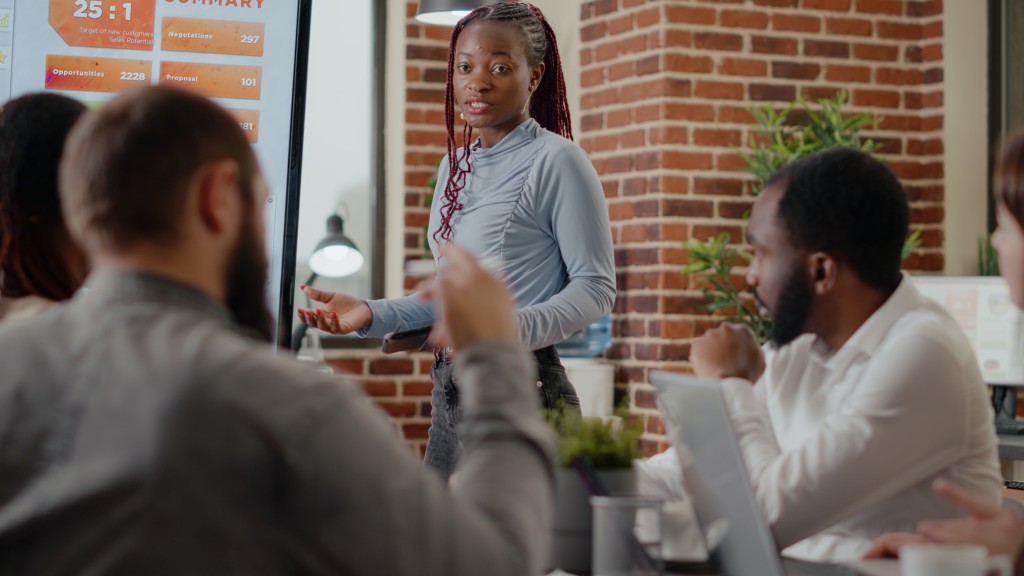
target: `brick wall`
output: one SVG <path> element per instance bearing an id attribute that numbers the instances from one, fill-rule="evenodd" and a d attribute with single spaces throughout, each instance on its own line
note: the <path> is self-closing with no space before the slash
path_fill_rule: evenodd
<path id="1" fill-rule="evenodd" d="M 680 243 L 690 238 L 705 238 L 723 231 L 740 240 L 743 221 L 753 199 L 734 148 L 748 141 L 752 119 L 747 108 L 767 102 L 787 102 L 799 96 L 816 99 L 847 89 L 852 100 L 848 111 L 880 113 L 885 119 L 870 136 L 884 143 L 885 157 L 910 191 L 915 227 L 923 231 L 924 246 L 906 263 L 911 269 L 942 270 L 943 173 L 942 2 L 938 1 L 852 0 L 590 0 L 581 7 L 582 145 L 590 154 L 603 180 L 613 225 L 619 293 L 615 311 L 616 341 L 609 355 L 617 365 L 617 385 L 630 396 L 636 411 L 648 418 L 644 449 L 650 452 L 664 447 L 663 429 L 646 376 L 650 368 L 687 369 L 689 341 L 713 323 L 697 308 L 703 301 L 692 279 L 679 274 L 686 257 Z"/>
<path id="2" fill-rule="evenodd" d="M 647 420 L 644 449 L 650 454 L 664 447 L 663 429 L 647 379 L 649 368 L 687 369 L 689 341 L 715 322 L 697 308 L 702 301 L 693 281 L 678 272 L 687 257 L 680 243 L 726 231 L 738 240 L 752 197 L 734 150 L 749 138 L 749 106 L 803 96 L 816 99 L 846 88 L 852 98 L 848 110 L 878 113 L 885 119 L 870 135 L 885 144 L 885 157 L 910 190 L 916 228 L 923 231 L 924 246 L 907 261 L 911 269 L 942 270 L 943 177 L 942 0 L 589 0 L 581 3 L 581 111 L 579 142 L 589 152 L 602 178 L 613 224 L 619 295 L 615 310 L 615 343 L 610 355 L 620 392 L 630 396 L 635 411 Z M 444 152 L 443 91 L 450 29 L 419 25 L 412 19 L 417 3 L 406 3 L 405 249 L 408 258 L 422 257 L 428 180 Z M 368 392 L 394 419 L 412 445 L 422 451 L 429 422 L 429 355 L 383 357 L 371 352 L 332 354 L 332 365 L 366 378 Z"/>
<path id="3" fill-rule="evenodd" d="M 374 402 L 392 418 L 398 431 L 418 454 L 422 455 L 425 448 L 430 419 L 430 398 L 432 386 L 429 374 L 433 357 L 428 353 L 384 355 L 375 350 L 332 352 L 327 363 L 340 372 L 357 375 L 364 384 L 364 389 Z"/>

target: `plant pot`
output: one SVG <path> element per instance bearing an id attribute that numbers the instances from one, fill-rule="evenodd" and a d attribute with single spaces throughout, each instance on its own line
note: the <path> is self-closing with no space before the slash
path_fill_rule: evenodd
<path id="1" fill-rule="evenodd" d="M 589 500 L 591 496 L 575 469 L 556 468 L 555 509 L 553 521 L 553 533 L 549 555 L 548 567 L 552 569 L 558 568 L 570 572 L 589 572 L 591 568 L 592 534 L 592 512 Z M 636 490 L 636 477 L 634 469 L 599 470 L 598 473 L 613 494 L 634 494 Z"/>

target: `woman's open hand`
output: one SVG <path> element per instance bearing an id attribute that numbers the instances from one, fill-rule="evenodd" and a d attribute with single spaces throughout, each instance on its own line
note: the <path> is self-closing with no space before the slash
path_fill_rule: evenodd
<path id="1" fill-rule="evenodd" d="M 301 286 L 303 293 L 312 300 L 323 305 L 318 309 L 298 309 L 298 316 L 301 321 L 320 330 L 334 334 L 347 334 L 369 325 L 372 321 L 372 312 L 365 301 L 339 292 L 328 292 L 319 290 L 310 286 Z"/>

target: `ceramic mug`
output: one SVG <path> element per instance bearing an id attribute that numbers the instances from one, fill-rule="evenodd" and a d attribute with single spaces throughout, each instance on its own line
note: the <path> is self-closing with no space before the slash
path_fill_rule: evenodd
<path id="1" fill-rule="evenodd" d="M 981 546 L 969 545 L 914 544 L 902 547 L 899 554 L 900 576 L 987 576 L 991 574 L 999 576 L 1013 576 L 1010 558 L 1006 556 L 988 556 L 986 548 Z"/>

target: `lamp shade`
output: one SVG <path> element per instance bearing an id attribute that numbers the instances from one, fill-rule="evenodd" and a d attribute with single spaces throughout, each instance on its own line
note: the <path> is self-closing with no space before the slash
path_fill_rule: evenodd
<path id="1" fill-rule="evenodd" d="M 343 219 L 337 215 L 331 215 L 327 221 L 327 234 L 317 245 L 310 258 L 309 264 L 310 268 L 315 274 L 325 277 L 342 277 L 350 275 L 362 268 L 365 260 L 363 255 L 353 242 L 343 232 Z"/>
<path id="2" fill-rule="evenodd" d="M 478 7 L 496 3 L 496 0 L 420 0 L 418 10 L 415 19 L 421 23 L 437 25 L 454 26 L 462 18 Z"/>

